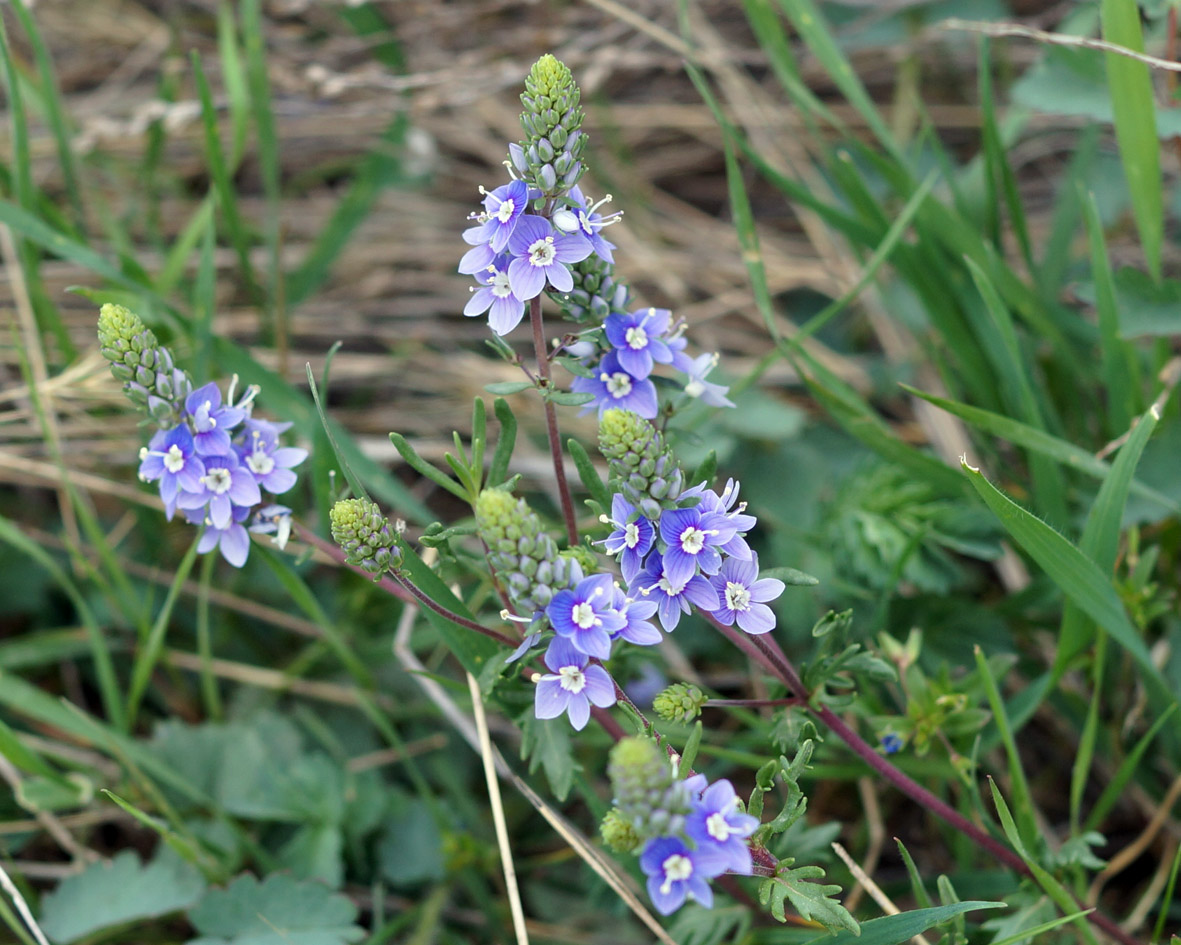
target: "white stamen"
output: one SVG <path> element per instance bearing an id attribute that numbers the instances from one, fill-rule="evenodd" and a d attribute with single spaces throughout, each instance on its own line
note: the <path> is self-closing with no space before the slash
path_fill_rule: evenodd
<path id="1" fill-rule="evenodd" d="M 724 594 L 727 607 L 731 610 L 744 612 L 750 610 L 751 597 L 749 589 L 745 586 L 736 582 L 727 581 Z"/>
<path id="2" fill-rule="evenodd" d="M 705 544 L 706 532 L 693 526 L 689 526 L 679 535 L 679 540 L 682 550 L 686 553 L 694 555 L 698 554 L 703 548 Z"/>
<path id="3" fill-rule="evenodd" d="M 601 624 L 601 620 L 596 616 L 590 604 L 586 602 L 580 602 L 573 606 L 571 612 L 571 619 L 575 625 L 582 629 L 588 629 L 594 626 Z"/>
<path id="4" fill-rule="evenodd" d="M 168 472 L 175 474 L 179 472 L 184 468 L 185 462 L 185 458 L 178 446 L 174 444 L 170 446 L 167 452 L 163 454 L 163 464 Z"/>
<path id="5" fill-rule="evenodd" d="M 661 866 L 665 879 L 660 888 L 662 895 L 670 892 L 672 883 L 689 879 L 693 871 L 692 861 L 686 856 L 679 854 L 674 854 L 664 860 Z"/>
<path id="6" fill-rule="evenodd" d="M 715 812 L 706 820 L 706 829 L 710 836 L 720 842 L 726 842 L 734 829 L 726 821 L 724 815 L 720 812 Z"/>
<path id="7" fill-rule="evenodd" d="M 586 685 L 586 678 L 581 668 L 575 665 L 562 666 L 558 671 L 559 681 L 561 688 L 569 692 L 576 694 L 582 691 Z"/>

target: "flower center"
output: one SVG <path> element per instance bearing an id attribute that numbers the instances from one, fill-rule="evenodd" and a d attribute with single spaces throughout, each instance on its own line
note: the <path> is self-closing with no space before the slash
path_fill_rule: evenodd
<path id="1" fill-rule="evenodd" d="M 582 691 L 586 684 L 586 678 L 581 668 L 575 665 L 562 666 L 558 671 L 559 680 L 561 688 L 569 692 L 576 694 Z"/>
<path id="2" fill-rule="evenodd" d="M 629 395 L 632 391 L 632 378 L 627 374 L 620 371 L 610 375 L 603 374 L 599 377 L 606 385 L 608 391 L 614 399 L 620 399 Z"/>
<path id="3" fill-rule="evenodd" d="M 271 473 L 275 467 L 274 459 L 263 451 L 257 449 L 246 458 L 246 463 L 254 474 L 262 476 L 265 476 Z"/>
<path id="4" fill-rule="evenodd" d="M 661 893 L 666 894 L 670 892 L 672 883 L 686 880 L 692 875 L 693 869 L 692 861 L 688 857 L 681 854 L 673 854 L 663 861 L 661 866 L 664 873 L 665 879 L 660 888 Z"/>
<path id="5" fill-rule="evenodd" d="M 647 346 L 649 340 L 645 331 L 642 327 L 637 325 L 627 329 L 625 339 L 629 347 L 634 350 L 641 350 Z"/>
<path id="6" fill-rule="evenodd" d="M 684 586 L 674 589 L 666 577 L 661 577 L 657 583 L 657 586 L 669 597 L 674 597 L 678 595 L 684 590 Z"/>
<path id="7" fill-rule="evenodd" d="M 578 210 L 577 215 L 579 226 L 588 237 L 594 235 L 594 229 L 586 212 L 582 210 Z"/>
<path id="8" fill-rule="evenodd" d="M 600 623 L 589 602 L 581 602 L 574 605 L 571 612 L 571 619 L 580 629 L 588 629 Z"/>
<path id="9" fill-rule="evenodd" d="M 689 526 L 683 531 L 679 537 L 680 544 L 683 551 L 688 554 L 696 555 L 702 550 L 705 544 L 706 532 L 693 526 Z"/>
<path id="10" fill-rule="evenodd" d="M 505 199 L 500 205 L 494 215 L 497 220 L 502 224 L 509 222 L 512 218 L 515 208 L 514 201 L 510 199 Z"/>
<path id="11" fill-rule="evenodd" d="M 177 445 L 173 444 L 163 456 L 162 462 L 168 472 L 175 474 L 179 472 L 184 468 L 185 462 L 185 457 Z"/>
<path id="12" fill-rule="evenodd" d="M 199 432 L 204 432 L 217 427 L 216 418 L 210 415 L 212 408 L 212 402 L 207 400 L 198 409 L 194 415 L 195 426 Z"/>
<path id="13" fill-rule="evenodd" d="M 552 237 L 547 236 L 543 239 L 537 240 L 529 247 L 528 256 L 530 264 L 537 267 L 547 267 L 553 263 L 556 255 L 556 250 Z"/>
<path id="14" fill-rule="evenodd" d="M 747 611 L 750 607 L 751 597 L 749 589 L 745 586 L 736 582 L 727 581 L 724 594 L 727 607 L 734 611 Z"/>
<path id="15" fill-rule="evenodd" d="M 700 379 L 693 377 L 685 386 L 684 391 L 690 397 L 695 399 L 701 396 L 705 389 L 704 383 Z"/>
<path id="16" fill-rule="evenodd" d="M 208 491 L 218 495 L 228 492 L 231 487 L 231 478 L 229 469 L 222 467 L 213 467 L 200 480 Z"/>
<path id="17" fill-rule="evenodd" d="M 512 294 L 507 271 L 501 271 L 497 270 L 494 276 L 489 280 L 488 284 L 494 296 L 499 299 L 507 298 Z"/>
<path id="18" fill-rule="evenodd" d="M 706 822 L 706 829 L 710 836 L 720 842 L 726 842 L 731 834 L 732 829 L 721 812 L 715 812 L 709 816 Z"/>
<path id="19" fill-rule="evenodd" d="M 627 523 L 625 527 L 624 541 L 627 548 L 633 549 L 640 543 L 640 536 L 637 522 Z"/>

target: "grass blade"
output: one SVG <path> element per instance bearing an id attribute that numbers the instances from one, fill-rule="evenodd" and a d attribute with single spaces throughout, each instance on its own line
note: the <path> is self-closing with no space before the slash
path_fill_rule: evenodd
<path id="1" fill-rule="evenodd" d="M 1117 141 L 1131 197 L 1132 207 L 1148 268 L 1155 280 L 1160 281 L 1164 207 L 1160 162 L 1160 146 L 1156 122 L 1156 109 L 1151 77 L 1146 64 L 1109 51 L 1106 55 L 1108 85 L 1113 109 Z M 1104 40 L 1143 53 L 1144 46 L 1139 7 L 1135 0 L 1101 0 L 1101 21 Z"/>

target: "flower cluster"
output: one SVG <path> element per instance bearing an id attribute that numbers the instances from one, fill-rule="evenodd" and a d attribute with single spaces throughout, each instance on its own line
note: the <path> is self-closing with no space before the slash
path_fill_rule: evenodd
<path id="1" fill-rule="evenodd" d="M 98 332 L 101 350 L 129 398 L 155 421 L 159 428 L 140 453 L 139 479 L 157 483 L 168 519 L 179 509 L 189 522 L 206 526 L 196 550 L 204 554 L 216 548 L 229 563 L 240 568 L 247 559 L 250 542 L 247 530 L 276 534 L 281 545 L 289 533 L 289 508 L 273 504 L 263 505 L 263 490 L 275 496 L 290 490 L 298 478 L 293 469 L 307 457 L 306 449 L 281 446 L 279 438 L 291 423 L 274 423 L 251 416 L 259 387 L 250 385 L 235 402 L 236 377 L 225 398 L 212 381 L 194 390 L 190 377 L 174 365 L 173 357 L 136 315 L 121 305 L 105 304 L 100 311 Z"/>
<path id="2" fill-rule="evenodd" d="M 719 622 L 755 634 L 766 633 L 775 627 L 775 616 L 766 604 L 782 595 L 785 583 L 773 578 L 759 578 L 758 557 L 744 539 L 757 521 L 738 500 L 739 484 L 731 479 L 720 493 L 702 484 L 683 489 L 683 475 L 659 434 L 637 414 L 612 409 L 604 414 L 600 427 L 600 446 L 619 490 L 613 497 L 610 516 L 603 519 L 614 528 L 603 544 L 608 553 L 617 556 L 630 596 L 655 600 L 661 626 L 671 632 L 693 605 L 712 615 Z"/>
<path id="3" fill-rule="evenodd" d="M 638 849 L 641 867 L 648 878 L 647 887 L 652 902 L 664 916 L 676 911 L 689 897 L 710 908 L 714 898 L 708 881 L 726 872 L 750 875 L 753 861 L 747 840 L 759 825 L 758 819 L 745 813 L 731 783 L 723 779 L 710 784 L 700 773 L 679 781 L 673 767 L 652 740 L 631 737 L 618 742 L 612 750 L 609 769 L 616 805 L 608 818 L 613 838 L 623 838 L 633 852 Z"/>
<path id="4" fill-rule="evenodd" d="M 651 376 L 656 365 L 667 365 L 684 375 L 684 393 L 715 406 L 731 406 L 725 387 L 705 380 L 717 361 L 716 355 L 688 356 L 683 323 L 675 323 L 669 310 L 636 306 L 627 285 L 614 276 L 614 246 L 601 231 L 621 219 L 621 213 L 601 213 L 611 196 L 592 202 L 577 185 L 585 168 L 580 158 L 587 140 L 581 129 L 580 93 L 567 67 L 548 54 L 535 64 L 526 82 L 521 120 L 528 139 L 509 146 L 509 182 L 490 191 L 482 189 L 482 209 L 470 215 L 473 225 L 462 234 L 470 248 L 463 256 L 457 270 L 478 280 L 463 313 L 469 316 L 488 314 L 489 325 L 498 336 L 511 332 L 523 320 L 526 304 L 548 291 L 569 319 L 581 325 L 578 339 L 565 346 L 576 375 L 570 389 L 585 395 L 586 409 L 623 408 L 652 419 L 659 411 L 657 390 Z"/>

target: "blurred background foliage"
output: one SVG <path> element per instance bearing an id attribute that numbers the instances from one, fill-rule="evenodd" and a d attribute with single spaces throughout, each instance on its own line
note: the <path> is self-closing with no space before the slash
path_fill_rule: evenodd
<path id="1" fill-rule="evenodd" d="M 471 432 L 471 398 L 516 370 L 488 353 L 484 321 L 460 318 L 470 280 L 455 273 L 465 218 L 518 134 L 516 94 L 532 60 L 552 51 L 580 80 L 591 140 L 585 192 L 615 194 L 620 267 L 644 301 L 686 318 L 698 348 L 718 351 L 738 409 L 678 413 L 669 434 L 690 469 L 713 451 L 760 518 L 760 557 L 819 577 L 779 601 L 780 642 L 825 682 L 851 723 L 888 747 L 905 771 L 1002 836 L 982 775 L 995 776 L 1034 858 L 1066 889 L 1108 910 L 1144 941 L 1179 929 L 1181 630 L 1177 609 L 1181 433 L 1175 402 L 1181 259 L 1175 240 L 1178 111 L 1171 76 L 1088 49 L 984 36 L 990 22 L 1107 39 L 1172 57 L 1177 37 L 1173 4 L 1007 2 L 597 1 L 585 3 L 47 0 L 4 5 L 0 295 L 8 329 L 0 338 L 0 775 L 0 856 L 53 942 L 503 942 L 509 919 L 478 759 L 439 704 L 468 698 L 446 643 L 429 623 L 320 555 L 256 547 L 241 573 L 206 558 L 175 580 L 190 537 L 133 478 L 141 432 L 94 346 L 96 301 L 121 301 L 138 311 L 198 377 L 259 381 L 263 413 L 288 420 L 313 453 L 291 505 L 321 535 L 334 489 L 332 453 L 306 391 L 305 362 L 322 382 L 341 446 L 373 494 L 411 527 L 464 519 L 467 509 L 407 468 L 386 435 L 398 430 L 431 462 Z M 902 908 L 1004 898 L 1008 911 L 931 931 L 947 942 L 1017 942 L 1062 911 L 1046 885 L 1020 880 L 880 782 L 829 736 L 804 779 L 809 814 L 778 840 L 776 852 L 826 867 L 859 918 L 879 915 L 829 846 L 837 838 Z M 506 790 L 505 805 L 534 942 L 624 943 L 651 935 L 520 791 Z M 500 689 L 492 736 L 518 771 L 589 835 L 606 809 L 606 733 L 504 721 L 530 705 L 522 682 Z M 685 621 L 655 660 L 632 652 L 614 668 L 648 697 L 668 679 L 688 679 L 719 695 L 780 695 L 697 621 Z M 753 769 L 814 731 L 796 713 L 710 712 L 698 764 L 750 791 Z M 821 933 L 807 920 L 768 921 L 741 880 L 714 912 L 687 908 L 669 927 L 681 944 L 806 942 Z M 517 397 L 521 485 L 544 507 L 551 487 L 539 410 Z M 892 684 L 840 655 L 855 643 L 898 669 Z M 960 466 L 961 455 L 1032 516 L 1021 519 Z M 3 896 L 0 914 L 11 940 L 34 941 Z M 463 541 L 441 547 L 448 579 L 462 577 Z M 590 443 L 595 424 L 564 410 L 564 431 Z M 1052 542 L 1046 524 L 1078 548 L 1089 569 Z M 1038 940 L 1088 936 L 1070 924 Z"/>

